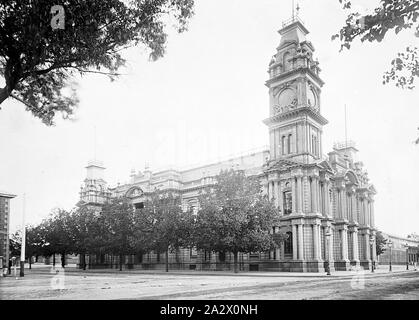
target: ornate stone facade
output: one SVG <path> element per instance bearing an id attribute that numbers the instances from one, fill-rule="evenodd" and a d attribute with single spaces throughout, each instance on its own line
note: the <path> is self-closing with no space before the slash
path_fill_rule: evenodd
<path id="1" fill-rule="evenodd" d="M 375 244 L 374 201 L 375 191 L 361 162 L 356 161 L 357 150 L 353 142 L 337 143 L 327 157 L 323 155 L 322 140 L 323 126 L 328 123 L 321 113 L 321 89 L 324 84 L 320 77 L 319 63 L 313 59 L 314 47 L 306 38 L 308 31 L 297 17 L 282 26 L 279 32 L 282 36 L 280 44 L 269 65 L 269 78 L 266 83 L 270 95 L 269 118 L 264 121 L 269 130 L 270 149 L 189 170 L 169 170 L 153 173 L 148 168 L 143 172 L 132 172 L 130 183 L 106 189 L 102 175 L 103 166 L 91 163 L 88 168 L 88 177 L 81 192 L 81 202 L 92 203 L 95 198 L 100 205 L 106 197 L 124 195 L 132 199 L 133 204 L 140 208 L 148 194 L 156 189 L 173 191 L 182 197 L 183 206 L 198 208 L 197 198 L 199 190 L 215 182 L 214 177 L 223 169 L 235 168 L 245 170 L 246 174 L 259 177 L 265 192 L 274 202 L 281 217 L 280 222 L 272 231 L 287 233 L 289 237 L 280 249 L 267 253 L 243 254 L 238 257 L 243 270 L 268 270 L 310 272 L 324 272 L 326 264 L 333 270 L 347 270 L 354 266 L 370 267 L 372 260 L 376 261 Z M 179 254 L 169 256 L 171 262 L 186 268 L 217 269 L 229 262 L 229 256 L 221 256 L 217 253 L 207 253 L 182 251 L 180 265 Z M 164 262 L 154 252 L 138 259 L 143 264 L 155 265 Z"/>

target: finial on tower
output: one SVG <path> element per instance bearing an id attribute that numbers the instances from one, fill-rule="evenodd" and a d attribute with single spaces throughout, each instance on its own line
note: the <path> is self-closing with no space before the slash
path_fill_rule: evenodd
<path id="1" fill-rule="evenodd" d="M 297 10 L 296 17 L 298 18 L 300 10 L 299 2 L 298 4 L 297 2 L 296 12 Z"/>
<path id="2" fill-rule="evenodd" d="M 292 0 L 292 20 L 294 20 L 295 16 L 295 10 L 294 7 L 295 9 L 294 1 L 295 0 Z"/>

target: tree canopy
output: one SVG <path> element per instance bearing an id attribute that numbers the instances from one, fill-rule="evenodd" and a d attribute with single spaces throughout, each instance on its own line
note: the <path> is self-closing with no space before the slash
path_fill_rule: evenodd
<path id="1" fill-rule="evenodd" d="M 385 252 L 388 240 L 387 242 L 387 240 L 383 235 L 381 231 L 378 231 L 376 234 L 376 254 L 379 255 L 383 254 Z"/>
<path id="2" fill-rule="evenodd" d="M 389 31 L 393 30 L 397 34 L 403 30 L 412 30 L 415 36 L 419 38 L 419 25 L 418 21 L 419 13 L 419 1 L 415 0 L 380 0 L 378 5 L 372 13 L 365 15 L 355 11 L 348 14 L 345 25 L 341 29 L 338 34 L 333 35 L 332 39 L 339 39 L 341 43 L 341 50 L 345 49 L 350 49 L 353 41 L 357 39 L 361 41 L 380 42 L 384 40 Z M 390 70 L 384 73 L 383 80 L 384 85 L 393 81 L 397 87 L 412 89 L 415 87 L 414 80 L 419 77 L 419 49 L 417 45 L 412 45 L 405 48 L 404 52 L 400 52 L 392 61 Z M 353 1 L 349 0 L 339 0 L 345 10 L 351 10 Z"/>
<path id="3" fill-rule="evenodd" d="M 137 211 L 136 227 L 137 231 L 136 242 L 144 246 L 145 240 L 149 243 L 148 248 L 159 252 L 165 252 L 166 256 L 165 262 L 166 264 L 166 271 L 169 271 L 169 253 L 182 247 L 185 248 L 192 246 L 194 219 L 193 212 L 189 210 L 185 212 L 182 211 L 180 197 L 170 193 L 155 192 L 144 205 L 144 208 Z"/>
<path id="4" fill-rule="evenodd" d="M 213 189 L 201 195 L 200 200 L 200 209 L 198 213 L 196 224 L 196 245 L 198 249 L 221 252 L 232 252 L 234 256 L 234 269 L 237 273 L 237 261 L 238 253 L 263 252 L 277 247 L 277 237 L 273 236 L 272 231 L 279 218 L 279 213 L 271 202 L 263 195 L 259 181 L 245 176 L 244 172 L 230 170 L 221 172 Z"/>
<path id="5" fill-rule="evenodd" d="M 168 21 L 173 22 L 180 33 L 186 30 L 187 22 L 193 14 L 194 0 L 57 0 L 53 2 L 49 0 L 5 0 L 0 2 L 0 74 L 6 85 L 0 89 L 0 104 L 10 97 L 22 102 L 35 117 L 39 118 L 47 125 L 53 125 L 55 115 L 59 113 L 65 118 L 71 117 L 78 102 L 75 90 L 71 85 L 75 75 L 94 72 L 108 75 L 112 79 L 119 75 L 118 71 L 126 62 L 121 54 L 124 49 L 138 45 L 148 48 L 152 61 L 164 56 L 167 37 L 165 27 Z"/>

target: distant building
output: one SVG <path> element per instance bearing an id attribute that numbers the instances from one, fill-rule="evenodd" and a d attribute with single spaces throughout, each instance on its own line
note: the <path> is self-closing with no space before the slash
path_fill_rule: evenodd
<path id="1" fill-rule="evenodd" d="M 0 267 L 8 267 L 9 255 L 9 236 L 10 214 L 10 199 L 16 198 L 16 195 L 5 193 L 0 191 Z"/>
<path id="2" fill-rule="evenodd" d="M 419 263 L 419 240 L 412 237 L 402 237 L 385 233 L 383 233 L 384 238 L 386 238 L 388 242 L 391 241 L 392 245 L 391 251 L 388 245 L 384 248 L 386 249 L 379 257 L 379 264 L 389 264 L 390 260 L 390 253 L 391 257 L 392 264 L 397 264 L 401 265 L 414 262 Z"/>
<path id="3" fill-rule="evenodd" d="M 264 121 L 269 131 L 269 148 L 267 149 L 211 164 L 186 170 L 167 170 L 153 173 L 147 166 L 144 172 L 132 172 L 130 183 L 109 188 L 103 179 L 104 166 L 92 161 L 87 168 L 87 177 L 80 193 L 80 204 L 99 206 L 109 197 L 127 196 L 136 208 L 141 208 L 150 193 L 156 190 L 172 191 L 181 197 L 183 209 L 191 208 L 199 210 L 198 195 L 200 190 L 216 182 L 215 178 L 222 169 L 243 169 L 247 175 L 259 178 L 266 194 L 274 202 L 280 216 L 280 222 L 272 231 L 286 233 L 289 237 L 281 248 L 275 251 L 239 255 L 239 261 L 243 270 L 268 270 L 306 272 L 325 272 L 326 261 L 330 263 L 331 269 L 344 270 L 360 266 L 367 268 L 376 260 L 375 241 L 374 197 L 376 193 L 361 162 L 356 160 L 357 150 L 353 142 L 337 143 L 327 157 L 323 153 L 322 135 L 324 127 L 328 122 L 322 114 L 321 88 L 325 85 L 320 77 L 319 63 L 314 58 L 314 45 L 306 38 L 309 32 L 299 18 L 295 17 L 289 21 L 285 22 L 279 32 L 282 37 L 268 68 L 269 78 L 265 84 L 269 90 L 269 118 Z M 228 253 L 198 252 L 194 250 L 185 250 L 170 256 L 170 262 L 180 268 L 201 269 L 218 269 L 228 267 L 233 257 Z M 129 257 L 130 264 L 140 264 L 144 268 L 153 268 L 163 262 L 164 256 L 157 253 L 150 253 L 139 257 Z"/>

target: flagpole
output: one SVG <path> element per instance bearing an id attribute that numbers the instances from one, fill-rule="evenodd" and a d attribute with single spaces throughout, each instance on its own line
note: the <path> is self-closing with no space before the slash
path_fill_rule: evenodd
<path id="1" fill-rule="evenodd" d="M 25 254 L 26 234 L 25 218 L 26 194 L 23 194 L 22 222 L 22 241 L 21 248 L 20 267 L 20 277 L 24 277 L 24 272 Z"/>

